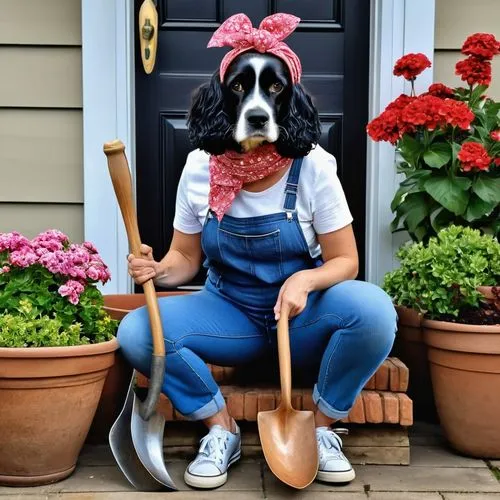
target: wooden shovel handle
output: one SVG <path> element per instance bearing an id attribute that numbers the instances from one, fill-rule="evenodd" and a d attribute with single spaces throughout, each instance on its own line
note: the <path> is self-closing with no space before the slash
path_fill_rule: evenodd
<path id="1" fill-rule="evenodd" d="M 289 332 L 289 312 L 283 308 L 281 311 L 277 327 L 278 350 L 279 360 L 280 379 L 281 389 L 281 399 L 280 406 L 287 408 L 292 408 L 291 403 L 291 391 L 292 387 L 291 378 L 291 358 Z"/>
<path id="2" fill-rule="evenodd" d="M 136 256 L 141 256 L 140 252 L 141 242 L 135 209 L 133 202 L 132 181 L 127 159 L 125 153 L 125 146 L 121 141 L 117 140 L 104 144 L 104 152 L 107 157 L 109 172 L 124 222 L 131 252 Z M 143 286 L 151 326 L 153 345 L 153 354 L 156 356 L 165 356 L 165 347 L 157 297 L 153 281 L 149 279 Z"/>

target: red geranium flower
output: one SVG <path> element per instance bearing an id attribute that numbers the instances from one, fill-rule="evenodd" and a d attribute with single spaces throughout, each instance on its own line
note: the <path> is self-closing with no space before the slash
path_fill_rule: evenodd
<path id="1" fill-rule="evenodd" d="M 494 162 L 495 166 L 500 166 L 500 157 L 496 158 L 495 157 Z"/>
<path id="2" fill-rule="evenodd" d="M 367 131 L 370 137 L 375 141 L 385 141 L 395 145 L 400 136 L 400 131 L 398 125 L 401 112 L 407 105 L 416 98 L 403 94 L 402 94 L 392 102 L 388 104 L 384 111 L 376 118 L 367 125 Z"/>
<path id="3" fill-rule="evenodd" d="M 466 103 L 452 99 L 445 99 L 442 110 L 446 119 L 446 123 L 452 126 L 456 126 L 464 130 L 468 130 L 475 116 L 471 109 L 467 105 Z"/>
<path id="4" fill-rule="evenodd" d="M 427 94 L 434 95 L 432 96 L 443 98 L 450 98 L 454 97 L 454 90 L 449 87 L 441 83 L 434 83 L 429 86 Z"/>
<path id="5" fill-rule="evenodd" d="M 477 33 L 468 37 L 465 41 L 462 47 L 462 53 L 483 59 L 490 60 L 496 55 L 500 53 L 500 42 L 496 40 L 495 36 L 493 34 L 481 33 Z"/>
<path id="6" fill-rule="evenodd" d="M 488 171 L 491 163 L 492 163 L 492 159 L 482 144 L 475 142 L 465 142 L 462 146 L 457 156 L 460 161 L 462 171 L 467 172 L 475 169 L 483 171 Z"/>
<path id="7" fill-rule="evenodd" d="M 418 126 L 431 130 L 449 125 L 453 126 L 457 126 L 462 129 L 467 130 L 474 118 L 474 114 L 465 103 L 451 99 L 442 99 L 428 94 L 422 95 L 409 104 L 402 110 L 400 118 L 400 128 L 405 132 L 414 132 Z"/>
<path id="8" fill-rule="evenodd" d="M 431 67 L 431 62 L 424 54 L 420 53 L 412 53 L 405 55 L 398 60 L 397 60 L 394 67 L 393 74 L 397 76 L 402 76 L 408 80 L 413 80 L 418 75 L 423 72 L 426 68 Z"/>
<path id="9" fill-rule="evenodd" d="M 490 133 L 490 137 L 495 141 L 500 142 L 500 129 L 496 129 L 498 130 L 495 130 Z"/>
<path id="10" fill-rule="evenodd" d="M 400 137 L 400 133 L 398 125 L 399 112 L 395 110 L 386 110 L 368 124 L 366 130 L 371 139 L 378 142 L 383 141 L 389 142 L 394 145 Z"/>
<path id="11" fill-rule="evenodd" d="M 467 81 L 468 85 L 478 84 L 485 85 L 489 85 L 491 81 L 491 63 L 486 60 L 480 59 L 474 56 L 471 56 L 466 59 L 456 63 L 455 74 L 459 75 L 463 81 Z"/>
<path id="12" fill-rule="evenodd" d="M 407 94 L 400 94 L 402 95 L 398 96 L 395 100 L 390 103 L 389 103 L 385 109 L 385 111 L 392 110 L 397 110 L 401 111 L 403 109 L 411 102 L 415 99 L 414 97 L 406 95 Z"/>

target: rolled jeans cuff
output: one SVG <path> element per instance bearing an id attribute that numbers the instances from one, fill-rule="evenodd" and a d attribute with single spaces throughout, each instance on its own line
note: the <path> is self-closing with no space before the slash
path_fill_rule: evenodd
<path id="1" fill-rule="evenodd" d="M 320 394 L 316 383 L 313 392 L 313 400 L 316 405 L 321 412 L 330 418 L 338 420 L 347 417 L 351 409 L 343 411 L 336 409 L 325 401 Z"/>
<path id="2" fill-rule="evenodd" d="M 225 401 L 220 389 L 211 400 L 202 407 L 187 415 L 182 416 L 188 420 L 194 421 L 199 420 L 203 420 L 210 417 L 214 415 L 224 408 L 225 404 Z"/>

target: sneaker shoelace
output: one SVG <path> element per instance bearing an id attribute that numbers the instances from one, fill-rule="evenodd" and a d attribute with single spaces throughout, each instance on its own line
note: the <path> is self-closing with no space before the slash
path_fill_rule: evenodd
<path id="1" fill-rule="evenodd" d="M 213 461 L 222 465 L 223 463 L 224 453 L 227 449 L 228 436 L 224 433 L 220 432 L 219 430 L 213 429 L 205 436 L 204 436 L 200 442 L 199 455 L 204 455 L 208 460 Z"/>
<path id="2" fill-rule="evenodd" d="M 332 430 L 324 430 L 317 433 L 317 440 L 320 445 L 321 451 L 326 450 L 327 455 L 332 456 L 336 458 L 342 458 L 342 453 L 340 441 L 340 437 L 339 439 Z"/>

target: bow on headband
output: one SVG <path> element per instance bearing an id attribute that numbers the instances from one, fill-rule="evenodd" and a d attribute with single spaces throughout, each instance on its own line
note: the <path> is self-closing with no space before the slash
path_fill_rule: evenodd
<path id="1" fill-rule="evenodd" d="M 266 17 L 261 23 L 258 29 L 253 27 L 249 18 L 244 14 L 239 13 L 230 17 L 216 30 L 208 44 L 207 48 L 227 46 L 234 48 L 224 56 L 220 66 L 220 77 L 222 82 L 229 65 L 241 53 L 254 49 L 261 53 L 271 53 L 284 61 L 289 69 L 293 83 L 299 83 L 302 70 L 300 61 L 298 57 L 283 40 L 294 31 L 301 19 L 290 14 L 279 13 Z"/>

